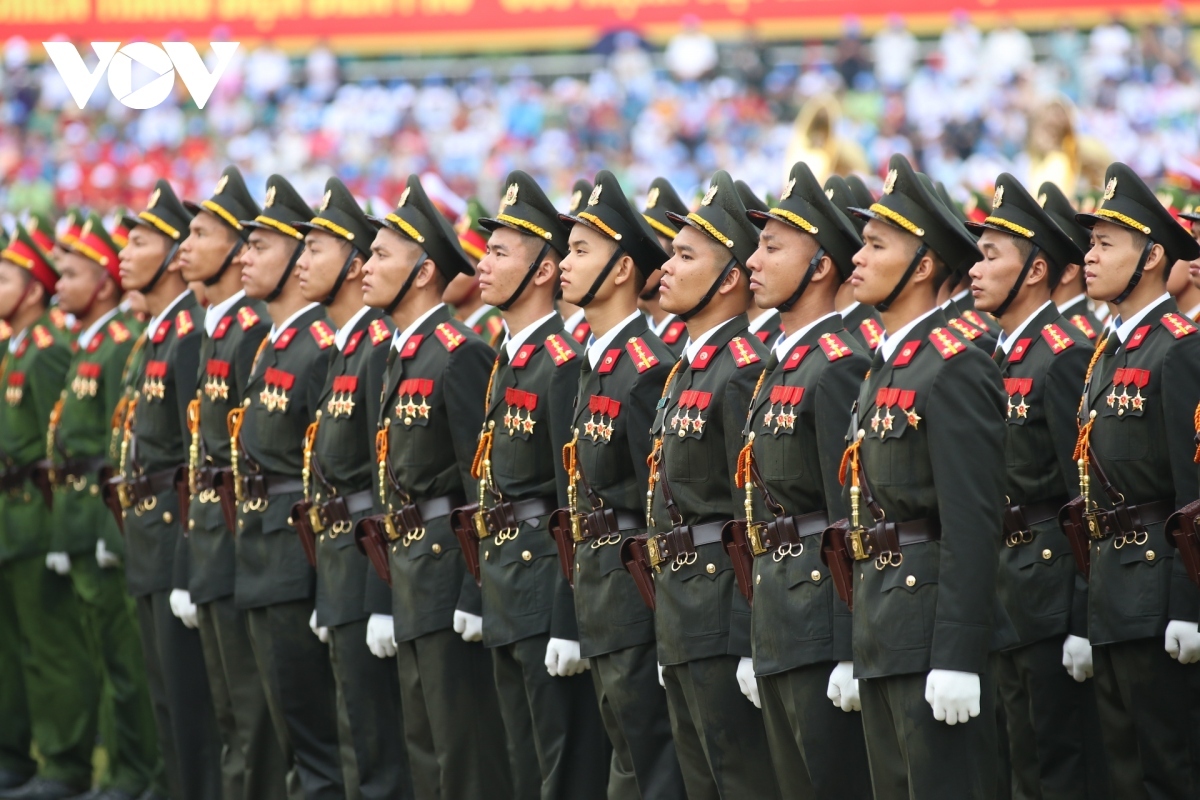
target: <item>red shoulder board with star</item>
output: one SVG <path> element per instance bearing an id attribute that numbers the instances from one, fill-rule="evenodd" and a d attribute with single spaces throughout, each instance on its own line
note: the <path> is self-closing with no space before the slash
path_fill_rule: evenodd
<path id="1" fill-rule="evenodd" d="M 1131 351 L 1140 347 L 1144 342 L 1152 327 L 1151 325 L 1145 325 L 1136 329 L 1125 346 L 1127 351 Z"/>
<path id="2" fill-rule="evenodd" d="M 521 368 L 525 367 L 536 350 L 538 346 L 535 342 L 534 344 L 526 344 L 521 346 L 511 361 L 512 368 Z"/>
<path id="3" fill-rule="evenodd" d="M 171 324 L 169 320 L 163 320 L 159 325 L 152 337 L 152 341 L 157 344 L 162 342 L 166 337 L 170 330 Z"/>
<path id="4" fill-rule="evenodd" d="M 934 328 L 929 337 L 930 341 L 935 345 L 943 359 L 948 359 L 966 350 L 967 346 L 958 339 L 951 333 L 943 328 Z"/>
<path id="5" fill-rule="evenodd" d="M 1009 363 L 1020 363 L 1027 354 L 1033 338 L 1023 338 L 1016 341 L 1014 346 L 1009 355 Z"/>
<path id="6" fill-rule="evenodd" d="M 278 337 L 275 342 L 274 347 L 277 350 L 284 350 L 288 347 L 295 337 L 297 333 L 297 328 L 287 328 Z"/>
<path id="7" fill-rule="evenodd" d="M 89 343 L 87 347 L 87 353 L 93 353 L 99 349 L 103 341 L 103 331 L 96 334 Z M 77 351 L 78 347 L 77 341 L 73 346 L 73 349 Z"/>
<path id="8" fill-rule="evenodd" d="M 466 338 L 450 324 L 444 322 L 435 327 L 435 335 L 448 352 L 452 352 L 465 342 Z"/>
<path id="9" fill-rule="evenodd" d="M 819 345 L 827 357 L 828 361 L 832 362 L 846 356 L 852 355 L 853 351 L 834 333 L 826 333 L 821 336 L 819 340 Z"/>
<path id="10" fill-rule="evenodd" d="M 1176 313 L 1170 312 L 1163 315 L 1161 319 L 1162 323 L 1175 338 L 1178 339 L 1191 334 L 1197 331 L 1197 327 L 1185 317 Z"/>
<path id="11" fill-rule="evenodd" d="M 664 331 L 662 337 L 662 341 L 667 344 L 674 344 L 679 341 L 686 329 L 686 323 L 682 321 L 677 320 L 670 323 Z"/>
<path id="12" fill-rule="evenodd" d="M 633 360 L 636 370 L 640 374 L 653 367 L 659 363 L 659 359 L 655 356 L 645 341 L 645 340 L 639 337 L 633 337 L 627 343 L 625 348 Z"/>
<path id="13" fill-rule="evenodd" d="M 239 324 L 243 330 L 248 330 L 259 322 L 260 318 L 254 310 L 248 306 L 244 306 L 237 312 L 237 319 Z"/>
<path id="14" fill-rule="evenodd" d="M 591 331 L 590 324 L 585 321 L 579 323 L 571 333 L 572 337 L 579 343 L 583 343 L 587 341 Z"/>
<path id="15" fill-rule="evenodd" d="M 233 316 L 226 316 L 220 320 L 212 335 L 213 339 L 221 339 L 225 336 L 233 321 Z"/>
<path id="16" fill-rule="evenodd" d="M 716 345 L 709 345 L 701 347 L 694 360 L 691 364 L 691 369 L 701 371 L 707 368 L 718 349 Z"/>
<path id="17" fill-rule="evenodd" d="M 1073 340 L 1056 324 L 1051 323 L 1044 326 L 1041 333 L 1054 354 L 1057 355 L 1075 344 Z"/>
<path id="18" fill-rule="evenodd" d="M 196 328 L 189 311 L 185 309 L 178 312 L 175 322 L 178 337 L 183 338 Z"/>
<path id="19" fill-rule="evenodd" d="M 953 328 L 968 339 L 972 341 L 982 335 L 982 331 L 960 318 L 956 318 L 948 321 L 948 326 Z"/>
<path id="20" fill-rule="evenodd" d="M 400 352 L 401 359 L 410 359 L 416 355 L 423 340 L 424 336 L 419 334 L 414 334 L 406 341 Z"/>
<path id="21" fill-rule="evenodd" d="M 118 320 L 113 320 L 107 326 L 107 330 L 113 341 L 119 344 L 124 342 L 130 339 L 132 334 L 126 325 L 122 322 Z"/>
<path id="22" fill-rule="evenodd" d="M 323 320 L 318 320 L 311 324 L 309 328 L 311 334 L 321 350 L 326 349 L 336 343 L 335 331 Z"/>
<path id="23" fill-rule="evenodd" d="M 922 343 L 920 340 L 913 340 L 903 344 L 893 363 L 893 367 L 903 367 L 908 365 L 916 354 Z"/>
<path id="24" fill-rule="evenodd" d="M 364 335 L 364 331 L 361 330 L 354 333 L 347 342 L 343 351 L 343 355 L 348 356 L 353 354 L 356 350 Z"/>
<path id="25" fill-rule="evenodd" d="M 384 321 L 380 319 L 376 319 L 368 326 L 368 330 L 372 344 L 376 346 L 390 339 L 392 335 Z"/>
<path id="26" fill-rule="evenodd" d="M 18 346 L 16 352 L 14 353 L 15 357 L 19 359 L 23 357 L 27 350 L 29 345 L 29 340 L 27 336 Z"/>
<path id="27" fill-rule="evenodd" d="M 860 324 L 859 329 L 864 337 L 867 347 L 873 351 L 877 348 L 882 339 L 883 333 L 883 329 L 879 322 L 872 318 L 868 318 Z"/>
<path id="28" fill-rule="evenodd" d="M 771 332 L 771 331 L 765 329 L 761 329 L 753 334 L 764 344 L 766 344 Z"/>
<path id="29" fill-rule="evenodd" d="M 760 358 L 754 350 L 747 339 L 740 337 L 735 337 L 730 341 L 728 346 L 734 357 L 735 365 L 739 369 L 754 363 L 760 361 Z"/>
<path id="30" fill-rule="evenodd" d="M 622 352 L 619 348 L 607 350 L 596 370 L 600 374 L 608 374 L 612 372 Z"/>
<path id="31" fill-rule="evenodd" d="M 577 354 L 559 334 L 552 334 L 546 338 L 546 346 L 556 366 L 560 366 L 575 358 Z"/>
<path id="32" fill-rule="evenodd" d="M 783 371 L 792 371 L 799 367 L 802 362 L 812 348 L 807 345 L 803 345 L 794 349 L 783 363 Z"/>
<path id="33" fill-rule="evenodd" d="M 975 310 L 969 309 L 959 315 L 964 319 L 982 332 L 990 331 L 990 326 Z"/>
<path id="34" fill-rule="evenodd" d="M 1069 322 L 1081 331 L 1089 340 L 1094 340 L 1097 334 L 1085 316 L 1077 314 L 1070 317 Z"/>
<path id="35" fill-rule="evenodd" d="M 53 336 L 48 329 L 41 325 L 36 325 L 32 331 L 33 340 L 38 349 L 45 349 L 54 344 L 55 340 Z"/>

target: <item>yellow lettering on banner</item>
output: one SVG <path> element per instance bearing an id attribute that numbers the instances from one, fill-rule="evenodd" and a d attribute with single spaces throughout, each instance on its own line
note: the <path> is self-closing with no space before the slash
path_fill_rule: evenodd
<path id="1" fill-rule="evenodd" d="M 408 17 L 419 15 L 426 16 L 457 16 L 467 14 L 473 6 L 475 0 L 309 0 L 309 14 L 315 18 L 383 17 L 398 15 Z"/>
<path id="2" fill-rule="evenodd" d="M 0 0 L 0 24 L 36 24 L 74 22 L 86 22 L 90 16 L 90 0 Z"/>
<path id="3" fill-rule="evenodd" d="M 256 0 L 252 3 L 247 3 L 243 0 L 216 0 L 218 18 L 229 21 L 240 19 L 249 19 L 254 21 L 256 29 L 266 32 L 272 29 L 277 20 L 302 16 L 305 12 L 305 0 Z"/>
<path id="4" fill-rule="evenodd" d="M 541 13 L 553 11 L 561 12 L 569 10 L 575 4 L 575 0 L 500 0 L 500 4 L 503 10 L 510 13 L 517 13 L 530 12 Z"/>
<path id="5" fill-rule="evenodd" d="M 160 20 L 174 21 L 191 20 L 206 20 L 212 18 L 212 0 L 95 0 L 95 20 L 101 22 L 130 22 Z"/>

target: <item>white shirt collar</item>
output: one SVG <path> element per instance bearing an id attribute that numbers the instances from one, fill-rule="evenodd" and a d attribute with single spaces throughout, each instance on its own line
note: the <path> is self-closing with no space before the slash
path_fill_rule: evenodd
<path id="1" fill-rule="evenodd" d="M 585 309 L 580 309 L 564 320 L 564 328 L 568 333 L 573 332 L 576 327 L 583 321 L 585 314 Z"/>
<path id="2" fill-rule="evenodd" d="M 970 287 L 961 291 L 951 296 L 951 300 L 956 302 L 965 298 L 970 292 Z"/>
<path id="3" fill-rule="evenodd" d="M 207 309 L 204 322 L 204 326 L 207 333 L 210 338 L 214 335 L 216 329 L 221 319 L 225 316 L 227 311 L 242 298 L 245 296 L 245 290 L 240 290 L 222 302 L 211 306 Z"/>
<path id="4" fill-rule="evenodd" d="M 474 311 L 463 321 L 465 326 L 473 328 L 478 321 L 485 315 L 495 307 L 485 304 Z"/>
<path id="5" fill-rule="evenodd" d="M 641 312 L 635 310 L 600 338 L 596 339 L 586 352 L 592 369 L 596 368 L 609 346 L 623 329 L 637 319 Z"/>
<path id="6" fill-rule="evenodd" d="M 885 332 L 882 338 L 878 348 L 885 361 L 890 361 L 892 356 L 903 341 L 905 336 L 922 321 L 941 309 L 936 306 L 899 329 L 894 333 Z"/>
<path id="7" fill-rule="evenodd" d="M 1170 295 L 1165 292 L 1127 320 L 1118 317 L 1113 321 L 1120 321 L 1116 328 L 1116 333 L 1121 343 L 1125 343 L 1133 332 L 1150 312 L 1154 311 L 1160 304 L 1170 299 Z"/>
<path id="8" fill-rule="evenodd" d="M 320 304 L 313 302 L 306 305 L 291 315 L 280 325 L 273 325 L 269 334 L 270 341 L 274 343 L 282 333 L 285 330 L 296 320 Z"/>
<path id="9" fill-rule="evenodd" d="M 427 319 L 440 309 L 445 307 L 445 303 L 439 303 L 421 315 L 402 331 L 398 330 L 393 334 L 392 347 L 398 351 L 401 351 L 408 340 Z M 471 323 L 463 323 L 468 325 Z"/>
<path id="10" fill-rule="evenodd" d="M 185 289 L 182 293 L 175 298 L 160 314 L 150 319 L 146 329 L 152 338 L 160 325 L 171 313 L 175 308 L 187 295 L 191 294 L 191 289 Z"/>
<path id="11" fill-rule="evenodd" d="M 369 311 L 371 307 L 364 305 L 359 311 L 355 313 L 347 323 L 338 329 L 335 334 L 335 342 L 339 351 L 344 349 L 351 333 L 360 319 Z"/>
<path id="12" fill-rule="evenodd" d="M 777 309 L 770 309 L 749 322 L 748 327 L 749 332 L 755 334 L 779 317 L 779 313 Z"/>
<path id="13" fill-rule="evenodd" d="M 1026 318 L 1014 331 L 1011 335 L 1001 332 L 999 345 L 1005 353 L 1009 353 L 1014 345 L 1031 321 L 1049 306 L 1051 305 L 1052 301 L 1048 300 Z"/>
<path id="14" fill-rule="evenodd" d="M 1194 321 L 1200 314 L 1200 305 L 1196 306 L 1185 313 L 1188 319 Z"/>
<path id="15" fill-rule="evenodd" d="M 29 329 L 26 328 L 11 335 L 8 341 L 8 351 L 15 354 L 23 340 L 25 339 Z"/>
<path id="16" fill-rule="evenodd" d="M 1069 308 L 1082 300 L 1086 297 L 1085 293 L 1080 293 L 1065 302 L 1057 305 L 1057 307 L 1060 312 L 1064 312 Z"/>
<path id="17" fill-rule="evenodd" d="M 855 310 L 861 303 L 858 301 L 851 301 L 851 303 L 839 313 L 845 318 L 852 314 Z"/>
<path id="18" fill-rule="evenodd" d="M 504 344 L 509 360 L 513 360 L 521 347 L 531 335 L 552 318 L 557 315 L 557 312 L 551 312 L 523 329 L 515 335 L 510 335 Z"/>
<path id="19" fill-rule="evenodd" d="M 790 351 L 795 347 L 799 340 L 803 337 L 818 324 L 834 316 L 840 316 L 838 312 L 834 311 L 826 314 L 793 333 L 786 333 L 780 336 L 773 348 L 775 354 L 778 360 L 782 362 Z"/>
<path id="20" fill-rule="evenodd" d="M 684 356 L 688 359 L 689 363 L 693 363 L 700 350 L 714 334 L 728 324 L 731 318 L 715 325 L 703 334 L 697 339 L 689 339 L 684 351 Z"/>
<path id="21" fill-rule="evenodd" d="M 78 349 L 85 351 L 101 328 L 106 324 L 120 311 L 120 307 L 114 307 L 97 320 L 80 334 L 77 339 Z"/>
<path id="22" fill-rule="evenodd" d="M 654 322 L 653 318 L 647 314 L 648 323 L 652 332 L 657 336 L 661 336 L 669 324 L 675 319 L 675 315 L 669 314 L 665 315 L 661 322 Z"/>

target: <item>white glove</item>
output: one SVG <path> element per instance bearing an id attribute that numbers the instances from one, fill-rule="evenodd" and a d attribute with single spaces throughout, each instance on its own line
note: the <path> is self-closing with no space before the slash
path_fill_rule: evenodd
<path id="1" fill-rule="evenodd" d="M 1075 681 L 1082 683 L 1089 678 L 1093 677 L 1094 672 L 1093 668 L 1092 649 L 1088 639 L 1072 635 L 1068 635 L 1063 643 L 1062 656 L 1063 665 Z"/>
<path id="2" fill-rule="evenodd" d="M 45 562 L 46 568 L 53 571 L 62 577 L 70 573 L 71 567 L 70 557 L 67 553 L 59 552 L 51 552 L 46 555 Z"/>
<path id="3" fill-rule="evenodd" d="M 835 666 L 830 675 L 827 687 L 827 696 L 835 706 L 846 712 L 861 711 L 861 706 L 858 681 L 853 677 L 853 661 L 841 661 Z"/>
<path id="4" fill-rule="evenodd" d="M 366 637 L 367 645 L 373 655 L 379 658 L 395 657 L 397 650 L 394 635 L 394 623 L 392 615 L 371 614 L 368 623 Z"/>
<path id="5" fill-rule="evenodd" d="M 483 617 L 456 609 L 453 616 L 453 628 L 455 632 L 461 635 L 465 642 L 480 642 L 482 638 L 482 618 Z"/>
<path id="6" fill-rule="evenodd" d="M 96 541 L 95 556 L 97 563 L 101 568 L 106 569 L 117 567 L 121 565 L 121 560 L 120 556 L 108 550 L 105 541 L 101 538 Z"/>
<path id="7" fill-rule="evenodd" d="M 329 632 L 328 627 L 318 626 L 317 621 L 317 611 L 314 609 L 310 617 L 309 624 L 311 630 L 321 643 L 328 644 Z"/>
<path id="8" fill-rule="evenodd" d="M 926 700 L 932 708 L 935 719 L 945 722 L 949 725 L 967 722 L 969 718 L 978 716 L 980 712 L 981 684 L 979 674 L 949 670 L 931 669 L 928 674 L 925 695 Z"/>
<path id="9" fill-rule="evenodd" d="M 169 595 L 169 603 L 173 614 L 187 627 L 193 629 L 198 628 L 197 607 L 192 602 L 188 591 L 174 588 Z"/>
<path id="10" fill-rule="evenodd" d="M 759 692 L 754 672 L 752 658 L 742 657 L 739 662 L 736 672 L 736 677 L 739 688 L 744 696 L 758 708 L 761 708 Z"/>
<path id="11" fill-rule="evenodd" d="M 550 638 L 547 645 L 544 663 L 549 674 L 556 677 L 567 677 L 576 675 L 590 669 L 590 661 L 580 658 L 580 646 L 579 641 Z"/>
<path id="12" fill-rule="evenodd" d="M 1169 655 L 1183 664 L 1189 664 L 1200 661 L 1200 634 L 1197 622 L 1188 622 L 1176 620 L 1171 620 L 1168 624 L 1165 635 L 1165 648 Z"/>
<path id="13" fill-rule="evenodd" d="M 657 665 L 658 681 L 661 687 L 665 689 L 664 670 L 663 666 L 661 663 Z"/>

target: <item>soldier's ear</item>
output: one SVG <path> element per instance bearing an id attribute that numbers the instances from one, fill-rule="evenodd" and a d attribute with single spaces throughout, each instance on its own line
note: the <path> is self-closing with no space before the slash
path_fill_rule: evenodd
<path id="1" fill-rule="evenodd" d="M 619 286 L 624 284 L 633 278 L 637 273 L 637 268 L 632 258 L 627 254 L 623 254 L 613 269 L 614 285 Z"/>
<path id="2" fill-rule="evenodd" d="M 431 285 L 436 279 L 438 273 L 436 265 L 431 258 L 427 258 L 417 267 L 418 273 L 414 280 L 414 288 L 424 288 Z"/>

